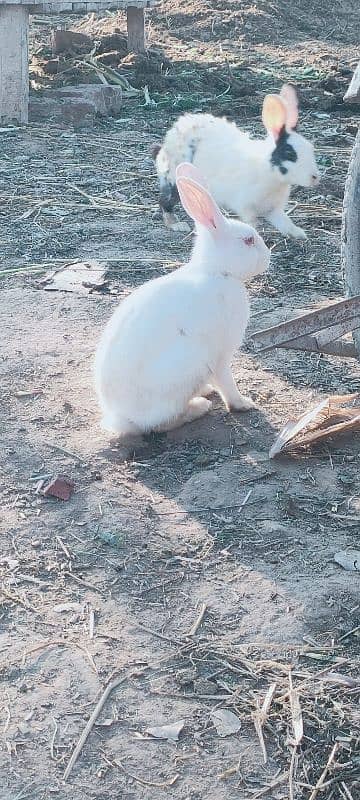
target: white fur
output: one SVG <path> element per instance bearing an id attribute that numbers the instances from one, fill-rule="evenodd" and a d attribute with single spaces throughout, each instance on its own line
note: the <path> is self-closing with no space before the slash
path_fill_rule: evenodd
<path id="1" fill-rule="evenodd" d="M 294 130 L 287 127 L 289 135 L 288 143 L 296 150 L 297 162 L 284 161 L 288 172 L 283 176 L 278 167 L 271 164 L 271 155 L 274 150 L 278 132 L 271 116 L 276 105 L 277 119 L 283 115 L 282 123 L 286 126 L 287 119 L 296 124 L 297 113 L 296 96 L 291 87 L 283 87 L 282 95 L 265 97 L 263 112 L 264 123 L 269 131 L 265 140 L 253 140 L 235 125 L 224 118 L 216 118 L 209 114 L 187 114 L 181 117 L 166 134 L 162 148 L 156 157 L 156 165 L 161 187 L 165 181 L 174 183 L 176 166 L 184 160 L 192 161 L 205 177 L 211 193 L 218 204 L 254 226 L 259 217 L 264 217 L 281 232 L 299 238 L 306 238 L 305 232 L 294 224 L 284 211 L 293 185 L 308 187 L 318 184 L 319 176 L 312 144 Z"/>
<path id="2" fill-rule="evenodd" d="M 192 180 L 197 171 L 189 164 L 189 178 L 178 179 L 179 195 L 196 222 L 196 240 L 190 261 L 170 274 L 147 282 L 126 298 L 111 317 L 102 336 L 95 359 L 95 382 L 103 418 L 103 428 L 121 436 L 153 430 L 165 430 L 196 418 L 209 410 L 211 404 L 204 396 L 210 392 L 209 384 L 217 390 L 228 408 L 243 410 L 252 406 L 252 402 L 241 396 L 232 377 L 230 365 L 235 351 L 242 343 L 249 316 L 249 304 L 244 281 L 254 275 L 264 272 L 269 262 L 269 251 L 254 229 L 237 221 L 225 220 L 204 187 Z"/>

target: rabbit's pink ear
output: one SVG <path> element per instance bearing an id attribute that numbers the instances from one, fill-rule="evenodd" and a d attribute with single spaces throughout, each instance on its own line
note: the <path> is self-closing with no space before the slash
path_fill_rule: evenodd
<path id="1" fill-rule="evenodd" d="M 285 102 L 286 110 L 287 110 L 286 127 L 291 130 L 293 130 L 296 128 L 298 120 L 298 102 L 297 95 L 295 90 L 292 86 L 288 84 L 284 84 L 280 92 L 280 98 Z"/>
<path id="2" fill-rule="evenodd" d="M 222 230 L 224 223 L 224 218 L 220 210 L 210 195 L 208 191 L 190 178 L 180 176 L 177 180 L 177 186 L 179 193 L 181 202 L 186 212 L 194 221 L 210 230 L 213 233 Z"/>
<path id="3" fill-rule="evenodd" d="M 263 103 L 262 116 L 263 123 L 268 132 L 274 136 L 275 142 L 278 139 L 283 129 L 285 128 L 287 120 L 287 110 L 284 102 L 278 95 L 267 95 L 265 98 Z"/>
<path id="4" fill-rule="evenodd" d="M 176 170 L 176 180 L 179 178 L 189 178 L 197 183 L 204 188 L 208 189 L 207 184 L 203 176 L 196 166 L 190 163 L 184 162 L 179 165 Z"/>

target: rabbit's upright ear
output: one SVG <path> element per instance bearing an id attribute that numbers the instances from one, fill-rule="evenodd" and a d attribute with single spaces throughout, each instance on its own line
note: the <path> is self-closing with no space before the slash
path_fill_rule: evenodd
<path id="1" fill-rule="evenodd" d="M 284 102 L 280 96 L 274 95 L 267 95 L 265 98 L 263 103 L 262 116 L 263 123 L 267 131 L 274 136 L 275 141 L 277 141 L 282 132 L 285 128 L 287 121 L 287 109 Z"/>
<path id="2" fill-rule="evenodd" d="M 284 84 L 280 92 L 280 98 L 285 102 L 287 113 L 286 126 L 289 130 L 293 130 L 296 128 L 298 121 L 298 102 L 297 95 L 295 90 L 292 86 L 288 84 Z"/>
<path id="3" fill-rule="evenodd" d="M 205 227 L 213 233 L 220 232 L 224 229 L 225 219 L 220 210 L 206 189 L 190 178 L 184 177 L 177 177 L 177 186 L 181 202 L 188 215 L 197 223 Z"/>
<path id="4" fill-rule="evenodd" d="M 179 164 L 176 170 L 176 181 L 179 178 L 189 178 L 191 179 L 204 188 L 208 190 L 207 184 L 202 174 L 199 169 L 192 164 L 187 162 L 182 162 L 184 163 Z"/>

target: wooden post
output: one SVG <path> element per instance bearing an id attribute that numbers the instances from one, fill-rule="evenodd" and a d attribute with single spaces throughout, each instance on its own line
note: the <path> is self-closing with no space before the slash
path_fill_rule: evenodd
<path id="1" fill-rule="evenodd" d="M 146 53 L 145 40 L 145 32 L 144 9 L 132 6 L 127 6 L 127 24 L 128 46 L 128 51 L 136 53 Z"/>
<path id="2" fill-rule="evenodd" d="M 359 130 L 355 141 L 349 166 L 345 188 L 343 208 L 342 243 L 342 263 L 347 296 L 352 297 L 360 294 L 360 130 Z M 353 339 L 359 359 L 360 357 L 360 330 L 353 331 Z"/>
<path id="3" fill-rule="evenodd" d="M 13 122 L 28 123 L 28 116 L 29 73 L 28 58 L 28 8 L 20 4 L 3 5 L 0 1 L 0 122 L 5 123 Z"/>
<path id="4" fill-rule="evenodd" d="M 344 102 L 351 103 L 358 103 L 360 100 L 360 61 L 354 73 L 349 87 L 344 97 Z"/>

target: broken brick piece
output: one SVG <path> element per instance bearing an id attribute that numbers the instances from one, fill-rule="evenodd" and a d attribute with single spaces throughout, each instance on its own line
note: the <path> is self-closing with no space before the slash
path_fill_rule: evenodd
<path id="1" fill-rule="evenodd" d="M 69 30 L 57 29 L 52 32 L 51 39 L 52 52 L 56 55 L 61 54 L 90 53 L 94 45 L 93 40 L 85 34 Z"/>
<path id="2" fill-rule="evenodd" d="M 74 488 L 74 484 L 69 478 L 59 475 L 54 478 L 43 488 L 42 493 L 45 497 L 51 496 L 65 501 L 69 500 L 70 497 L 73 492 Z"/>

